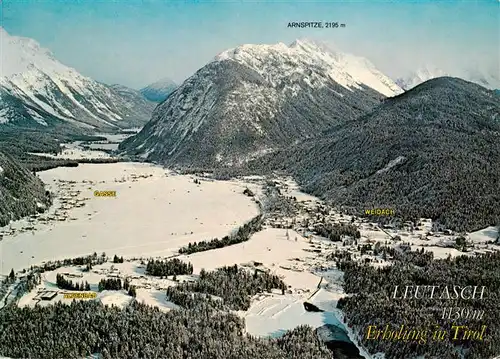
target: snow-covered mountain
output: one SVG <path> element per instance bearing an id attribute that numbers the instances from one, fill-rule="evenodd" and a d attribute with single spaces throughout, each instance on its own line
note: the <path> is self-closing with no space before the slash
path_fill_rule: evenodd
<path id="1" fill-rule="evenodd" d="M 155 109 L 151 121 L 136 135 L 126 140 L 120 148 L 129 154 L 138 155 L 153 161 L 194 166 L 208 166 L 241 162 L 280 146 L 290 145 L 299 140 L 311 137 L 333 125 L 352 120 L 380 103 L 385 97 L 400 94 L 402 89 L 365 59 L 331 50 L 321 44 L 306 40 L 297 40 L 289 46 L 282 43 L 271 45 L 244 45 L 223 52 L 189 78 L 161 104 Z"/>
<path id="2" fill-rule="evenodd" d="M 500 87 L 500 77 L 496 74 L 472 68 L 463 69 L 455 72 L 443 70 L 432 65 L 425 65 L 412 72 L 406 76 L 397 79 L 396 82 L 399 86 L 405 90 L 408 90 L 426 81 L 439 77 L 447 76 L 458 77 L 478 84 L 487 88 L 494 89 Z"/>
<path id="3" fill-rule="evenodd" d="M 111 87 L 93 80 L 78 73 L 75 69 L 65 66 L 57 60 L 49 50 L 42 48 L 35 40 L 11 35 L 0 27 L 1 62 L 0 71 L 0 123 L 5 123 L 47 127 L 61 125 L 92 129 L 117 129 L 143 125 L 148 120 L 154 105 L 145 101 L 137 92 L 135 96 L 123 96 Z"/>
<path id="4" fill-rule="evenodd" d="M 490 89 L 496 89 L 500 88 L 500 74 L 497 67 L 496 72 L 494 69 L 489 71 L 487 70 L 482 70 L 475 68 L 470 68 L 465 70 L 464 69 L 464 74 L 463 78 L 469 81 L 473 82 Z"/>
<path id="5" fill-rule="evenodd" d="M 162 102 L 179 86 L 169 78 L 164 78 L 151 84 L 141 89 L 140 91 L 144 97 L 150 101 L 157 102 Z"/>
<path id="6" fill-rule="evenodd" d="M 243 45 L 233 49 L 227 50 L 216 56 L 215 61 L 232 60 L 245 65 L 254 70 L 273 84 L 278 84 L 300 76 L 319 87 L 326 85 L 332 80 L 347 89 L 362 89 L 361 85 L 367 86 L 386 96 L 393 96 L 402 92 L 400 87 L 389 78 L 376 69 L 374 65 L 364 58 L 336 51 L 330 48 L 326 44 L 306 39 L 301 39 L 293 42 L 290 46 L 280 43 L 273 45 Z M 310 69 L 311 74 L 303 73 L 304 69 Z M 322 79 L 320 75 L 327 75 Z"/>
<path id="7" fill-rule="evenodd" d="M 419 68 L 415 71 L 411 73 L 404 77 L 399 78 L 395 81 L 399 86 L 405 90 L 408 90 L 424 82 L 434 78 L 445 76 L 450 76 L 450 74 L 439 68 L 432 66 L 428 65 Z"/>

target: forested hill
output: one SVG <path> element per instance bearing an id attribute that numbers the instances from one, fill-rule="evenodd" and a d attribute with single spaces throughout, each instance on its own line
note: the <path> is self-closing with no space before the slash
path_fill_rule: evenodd
<path id="1" fill-rule="evenodd" d="M 0 151 L 0 227 L 8 224 L 11 219 L 18 219 L 24 216 L 35 213 L 42 210 L 50 204 L 50 196 L 46 193 L 43 182 L 31 172 L 11 157 Z"/>
<path id="2" fill-rule="evenodd" d="M 318 138 L 275 153 L 251 164 L 253 170 L 286 170 L 296 177 L 305 190 L 360 214 L 367 208 L 393 208 L 398 215 L 408 219 L 421 217 L 432 218 L 450 229 L 470 231 L 500 223 L 500 115 L 500 98 L 492 91 L 475 84 L 457 78 L 441 77 L 426 82 L 398 96 L 386 99 L 382 104 L 369 113 L 352 122 L 337 126 Z"/>

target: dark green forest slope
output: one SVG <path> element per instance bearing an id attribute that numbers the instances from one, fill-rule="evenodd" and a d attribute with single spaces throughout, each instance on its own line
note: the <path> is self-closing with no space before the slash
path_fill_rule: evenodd
<path id="1" fill-rule="evenodd" d="M 319 196 L 360 215 L 364 209 L 377 207 L 394 209 L 397 215 L 410 220 L 421 217 L 431 218 L 451 229 L 470 231 L 500 223 L 500 116 L 500 98 L 491 91 L 480 86 L 457 78 L 442 77 L 428 81 L 401 95 L 387 99 L 372 112 L 346 124 L 334 127 L 320 137 L 274 153 L 250 164 L 250 168 L 255 172 L 283 170 L 295 176 L 306 191 Z"/>
<path id="2" fill-rule="evenodd" d="M 0 352 L 11 357 L 63 359 L 80 358 L 99 352 L 102 359 L 131 359 L 140 358 L 185 359 L 189 358 L 214 359 L 332 359 L 332 354 L 319 340 L 312 328 L 302 326 L 288 332 L 282 337 L 277 339 L 261 339 L 244 334 L 245 326 L 243 319 L 234 314 L 220 312 L 208 307 L 191 310 L 180 309 L 164 313 L 157 308 L 134 302 L 123 310 L 115 306 L 106 306 L 94 301 L 73 301 L 71 305 L 57 303 L 48 307 L 21 308 L 10 306 L 5 310 L 0 311 L 0 322 L 5 324 L 0 332 Z"/>
<path id="3" fill-rule="evenodd" d="M 50 197 L 44 186 L 43 182 L 30 171 L 18 163 L 19 162 L 10 156 L 0 152 L 0 227 L 8 224 L 11 219 L 18 219 L 24 216 L 35 213 L 44 208 L 50 204 Z"/>
<path id="4" fill-rule="evenodd" d="M 339 301 L 338 305 L 346 314 L 347 322 L 362 339 L 362 343 L 371 353 L 384 352 L 387 359 L 416 358 L 425 354 L 425 358 L 454 359 L 488 359 L 500 353 L 500 344 L 498 340 L 500 311 L 498 304 L 500 299 L 500 277 L 498 269 L 500 262 L 500 252 L 490 253 L 478 256 L 462 256 L 454 258 L 434 260 L 431 252 L 420 252 L 416 251 L 396 258 L 394 265 L 380 268 L 344 261 L 340 266 L 344 273 L 344 289 L 349 295 Z M 403 324 L 407 328 L 421 330 L 418 338 L 408 337 L 404 340 L 375 340 L 367 335 L 369 325 L 384 329 L 387 324 L 391 330 L 399 329 Z M 453 325 L 467 327 L 471 330 L 480 330 L 485 325 L 485 332 L 481 339 L 464 336 L 463 327 L 456 337 Z M 436 340 L 432 333 L 439 328 L 449 334 L 441 340 Z M 430 290 L 425 292 L 425 286 L 436 286 L 435 296 L 431 299 Z M 410 298 L 402 299 L 405 286 L 410 286 Z M 412 296 L 415 291 L 415 286 L 423 286 L 417 300 Z M 459 286 L 458 293 L 465 293 L 463 298 L 454 296 L 454 286 Z M 451 300 L 445 295 L 440 299 L 446 286 L 449 290 Z M 473 286 L 477 286 L 476 296 L 469 299 Z M 399 286 L 399 295 L 394 299 L 395 286 Z M 461 288 L 471 286 L 468 291 L 461 292 Z"/>

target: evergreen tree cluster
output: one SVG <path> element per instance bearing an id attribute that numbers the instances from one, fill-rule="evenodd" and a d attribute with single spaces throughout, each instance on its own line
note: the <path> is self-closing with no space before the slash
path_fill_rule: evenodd
<path id="1" fill-rule="evenodd" d="M 26 275 L 21 277 L 18 282 L 16 286 L 16 298 L 20 298 L 23 294 L 32 290 L 41 283 L 41 277 L 39 273 L 29 273 Z M 13 269 L 12 269 L 9 275 L 0 281 L 0 298 L 4 298 L 4 303 L 7 303 L 7 299 L 6 295 L 11 285 L 16 281 L 17 277 Z M 27 272 L 23 269 L 23 273 Z"/>
<path id="2" fill-rule="evenodd" d="M 123 283 L 123 289 L 127 291 L 128 295 L 133 296 L 131 297 L 136 297 L 136 288 L 135 286 L 130 284 L 130 282 L 129 278 L 125 278 L 124 282 Z"/>
<path id="3" fill-rule="evenodd" d="M 67 258 L 63 260 L 48 261 L 40 266 L 31 266 L 30 269 L 31 271 L 38 272 L 42 273 L 46 271 L 53 271 L 61 267 L 68 266 L 80 266 L 84 265 L 86 266 L 85 270 L 88 271 L 92 268 L 93 265 L 99 265 L 105 263 L 107 259 L 105 252 L 99 255 L 95 252 L 91 255 L 81 257 L 71 258 Z"/>
<path id="4" fill-rule="evenodd" d="M 184 307 L 197 306 L 200 301 L 205 301 L 208 295 L 215 296 L 222 299 L 223 303 L 227 308 L 237 310 L 247 310 L 250 306 L 250 300 L 253 295 L 274 289 L 281 289 L 283 292 L 287 287 L 280 277 L 276 275 L 256 270 L 252 274 L 246 269 L 235 266 L 225 266 L 213 271 L 208 272 L 203 269 L 200 272 L 198 280 L 191 282 L 183 282 L 174 287 L 169 287 L 167 291 L 167 297 L 174 303 Z M 212 304 L 217 307 L 220 307 L 219 301 L 213 298 L 208 300 Z M 201 295 L 193 296 L 192 293 L 205 294 Z"/>
<path id="5" fill-rule="evenodd" d="M 13 268 L 12 267 L 10 274 L 9 272 L 9 276 L 7 277 L 9 281 L 9 282 L 13 283 L 15 280 L 16 279 L 16 275 Z"/>
<path id="6" fill-rule="evenodd" d="M 146 269 L 146 274 L 154 276 L 159 276 L 182 275 L 189 275 L 193 273 L 193 264 L 184 262 L 177 258 L 172 258 L 174 259 L 164 261 L 162 260 L 151 260 L 147 262 Z"/>
<path id="7" fill-rule="evenodd" d="M 113 258 L 113 263 L 123 263 L 124 261 L 123 256 L 121 257 L 119 257 L 115 254 Z"/>
<path id="8" fill-rule="evenodd" d="M 0 337 L 0 354 L 14 358 L 64 359 L 88 357 L 99 353 L 101 359 L 134 359 L 138 358 L 159 359 L 211 358 L 226 359 L 332 359 L 332 353 L 320 342 L 312 328 L 302 326 L 286 333 L 283 337 L 276 339 L 257 338 L 243 333 L 245 329 L 244 320 L 233 314 L 218 312 L 207 307 L 197 310 L 174 310 L 164 313 L 157 308 L 138 303 L 134 301 L 124 309 L 113 306 L 105 306 L 97 301 L 72 301 L 70 305 L 59 303 L 49 306 L 23 307 L 9 306 L 0 312 L 0 322 L 2 326 Z"/>
<path id="9" fill-rule="evenodd" d="M 129 285 L 128 291 L 128 295 L 135 298 L 136 296 L 136 287 L 131 285 L 130 287 Z"/>
<path id="10" fill-rule="evenodd" d="M 258 215 L 251 220 L 247 223 L 240 227 L 238 229 L 235 233 L 228 236 L 226 236 L 221 239 L 216 238 L 209 241 L 203 241 L 191 243 L 191 242 L 186 246 L 179 249 L 179 254 L 190 254 L 214 249 L 221 248 L 246 241 L 250 238 L 252 234 L 257 232 L 262 229 L 262 215 Z"/>
<path id="11" fill-rule="evenodd" d="M 105 279 L 101 279 L 98 285 L 98 291 L 109 290 L 120 290 L 123 288 L 121 279 L 119 278 L 103 278 Z"/>
<path id="12" fill-rule="evenodd" d="M 343 260 L 339 265 L 344 272 L 345 292 L 350 295 L 338 301 L 338 305 L 346 314 L 347 322 L 362 339 L 362 343 L 371 353 L 384 352 L 387 359 L 411 358 L 421 356 L 444 359 L 479 359 L 490 358 L 500 353 L 500 341 L 495 339 L 500 331 L 500 308 L 498 304 L 500 300 L 500 252 L 488 253 L 478 256 L 461 256 L 451 259 L 432 260 L 432 256 L 421 251 L 395 255 L 395 265 L 377 268 Z M 383 328 L 387 325 L 397 330 L 402 324 L 409 326 L 427 329 L 432 332 L 437 326 L 449 333 L 452 325 L 465 325 L 477 330 L 484 324 L 487 328 L 484 340 L 451 340 L 447 338 L 443 341 L 429 340 L 422 344 L 400 340 L 366 340 L 367 325 L 376 325 Z M 440 299 L 437 294 L 432 299 L 428 296 L 420 299 L 401 299 L 401 292 L 407 286 L 439 286 L 436 293 L 441 293 L 440 288 L 448 287 L 453 296 L 453 286 L 478 286 L 478 296 L 482 285 L 486 287 L 483 299 Z M 455 318 L 454 311 L 451 319 L 443 315 L 443 308 L 465 308 L 471 311 L 484 311 L 482 318 L 466 317 Z M 393 298 L 396 285 L 401 289 L 397 297 Z"/>
<path id="13" fill-rule="evenodd" d="M 316 227 L 315 230 L 317 234 L 321 236 L 329 239 L 332 241 L 341 241 L 345 235 L 356 239 L 358 239 L 362 236 L 356 226 L 352 224 L 338 223 L 331 224 L 327 223 Z"/>
<path id="14" fill-rule="evenodd" d="M 245 188 L 244 192 L 243 190 L 243 194 L 244 194 L 250 197 L 254 197 L 254 193 L 248 188 Z"/>
<path id="15" fill-rule="evenodd" d="M 88 291 L 90 290 L 90 286 L 88 282 L 86 281 L 81 283 L 81 284 L 77 282 L 75 283 L 74 284 L 72 280 L 65 279 L 64 275 L 58 273 L 56 276 L 56 283 L 58 288 L 67 290 L 82 291 Z"/>
<path id="16" fill-rule="evenodd" d="M 21 282 L 21 286 L 18 291 L 24 293 L 29 292 L 32 290 L 38 285 L 41 283 L 41 278 L 40 274 L 36 273 L 35 274 L 31 273 L 28 273 L 26 277 L 26 281 Z M 90 288 L 86 282 L 87 291 L 91 289 Z"/>

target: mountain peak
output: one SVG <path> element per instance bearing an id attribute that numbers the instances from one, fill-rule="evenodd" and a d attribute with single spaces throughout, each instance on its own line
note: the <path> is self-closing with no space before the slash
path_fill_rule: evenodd
<path id="1" fill-rule="evenodd" d="M 159 88 L 163 88 L 167 86 L 172 86 L 176 87 L 177 85 L 171 78 L 167 77 L 164 77 L 144 87 L 153 87 L 158 89 Z"/>
<path id="2" fill-rule="evenodd" d="M 2 116 L 0 122 L 19 122 L 18 120 L 27 120 L 34 125 L 38 124 L 48 128 L 50 124 L 55 125 L 63 120 L 77 127 L 88 128 L 114 128 L 136 126 L 144 123 L 145 117 L 152 108 L 152 104 L 148 103 L 140 96 L 124 98 L 107 86 L 80 74 L 74 69 L 59 62 L 49 50 L 41 47 L 39 43 L 33 39 L 10 35 L 4 28 L 0 28 L 0 41 L 2 49 L 0 53 L 0 83 Z"/>
<path id="3" fill-rule="evenodd" d="M 128 139 L 119 146 L 121 151 L 164 164 L 207 168 L 211 166 L 237 165 L 277 148 L 317 135 L 331 126 L 356 119 L 360 115 L 380 104 L 385 97 L 401 93 L 401 89 L 372 65 L 368 60 L 351 55 L 327 51 L 314 41 L 300 39 L 288 46 L 284 43 L 270 44 L 246 44 L 224 51 L 186 80 L 164 101 L 156 107 L 151 120 L 138 134 Z"/>
<path id="4" fill-rule="evenodd" d="M 154 102 L 161 102 L 165 100 L 178 86 L 175 82 L 168 77 L 164 77 L 157 81 L 148 85 L 140 90 L 143 96 L 147 99 Z"/>
<path id="5" fill-rule="evenodd" d="M 288 46 L 283 43 L 271 44 L 245 44 L 222 52 L 215 57 L 213 61 L 235 61 L 253 70 L 274 84 L 286 82 L 290 78 L 303 78 L 318 86 L 332 80 L 349 90 L 356 89 L 361 89 L 363 85 L 370 87 L 386 96 L 393 96 L 402 92 L 401 88 L 375 68 L 371 62 L 364 58 L 332 50 L 328 44 L 308 39 L 298 39 Z M 328 79 L 323 76 L 315 76 L 314 71 L 309 75 L 316 78 L 308 78 L 303 69 L 315 69 L 327 75 Z"/>
<path id="6" fill-rule="evenodd" d="M 299 38 L 295 40 L 289 45 L 290 48 L 303 47 L 317 47 L 318 43 L 319 42 L 310 38 Z"/>
<path id="7" fill-rule="evenodd" d="M 293 41 L 289 46 L 289 48 L 293 48 L 297 49 L 318 51 L 320 52 L 339 53 L 333 48 L 332 44 L 322 41 L 305 37 L 306 38 L 299 38 Z"/>
<path id="8" fill-rule="evenodd" d="M 2 50 L 0 54 L 0 62 L 3 66 L 0 66 L 0 76 L 10 76 L 18 74 L 37 67 L 42 67 L 48 69 L 61 70 L 61 64 L 56 61 L 52 53 L 48 49 L 41 47 L 39 43 L 33 39 L 29 38 L 11 35 L 2 27 L 0 31 L 0 42 L 2 46 Z"/>

